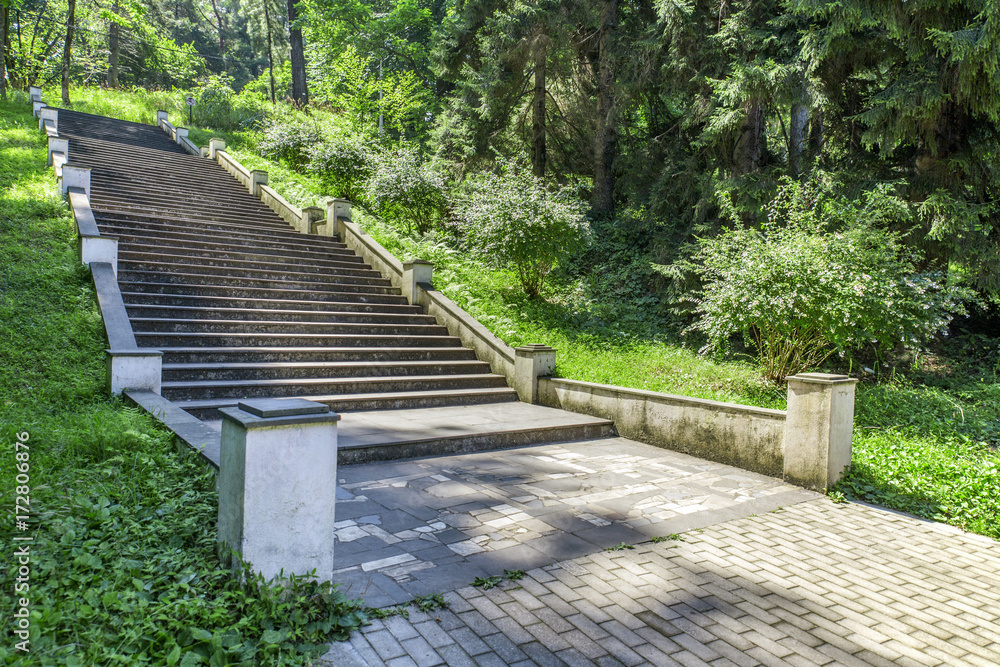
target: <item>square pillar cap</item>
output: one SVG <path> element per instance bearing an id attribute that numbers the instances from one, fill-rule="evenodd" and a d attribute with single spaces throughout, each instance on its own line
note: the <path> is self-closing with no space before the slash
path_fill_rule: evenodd
<path id="1" fill-rule="evenodd" d="M 816 373 L 800 373 L 795 375 L 787 376 L 786 381 L 795 381 L 807 383 L 822 384 L 834 384 L 857 383 L 858 379 L 851 378 L 847 375 L 838 374 Z"/>
<path id="2" fill-rule="evenodd" d="M 106 354 L 117 357 L 162 357 L 163 353 L 161 350 L 149 348 L 129 348 L 125 349 L 105 349 Z M 101 236 L 96 238 L 110 238 Z"/>
<path id="3" fill-rule="evenodd" d="M 327 405 L 305 399 L 287 399 L 259 398 L 240 401 L 237 407 L 223 408 L 219 410 L 223 415 L 224 420 L 234 421 L 247 429 L 266 427 L 338 422 L 342 416 L 331 411 Z"/>
<path id="4" fill-rule="evenodd" d="M 404 269 L 409 266 L 422 265 L 428 265 L 433 266 L 432 262 L 422 259 L 411 259 L 403 262 Z"/>
<path id="5" fill-rule="evenodd" d="M 542 344 L 529 344 L 515 348 L 515 352 L 517 356 L 530 356 L 536 353 L 552 352 L 556 352 L 558 349 Z"/>
<path id="6" fill-rule="evenodd" d="M 291 416 L 330 413 L 328 405 L 304 399 L 277 399 L 261 398 L 241 401 L 237 404 L 239 409 L 259 417 L 266 418 Z"/>

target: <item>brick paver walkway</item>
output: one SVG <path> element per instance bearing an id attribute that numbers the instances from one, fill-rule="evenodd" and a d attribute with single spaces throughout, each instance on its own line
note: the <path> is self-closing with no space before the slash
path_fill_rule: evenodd
<path id="1" fill-rule="evenodd" d="M 433 665 L 713 665 L 1000 665 L 1000 543 L 945 526 L 858 504 L 835 504 L 822 497 L 765 514 L 728 521 L 682 534 L 683 541 L 645 542 L 632 550 L 602 551 L 528 571 L 523 579 L 486 591 L 468 586 L 445 594 L 450 607 L 426 615 L 411 607 L 409 618 L 395 617 L 373 623 L 344 644 L 336 644 L 319 664 L 339 667 Z"/>

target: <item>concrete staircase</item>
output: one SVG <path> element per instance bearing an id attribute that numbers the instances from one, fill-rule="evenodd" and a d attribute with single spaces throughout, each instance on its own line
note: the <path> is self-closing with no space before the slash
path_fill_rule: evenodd
<path id="1" fill-rule="evenodd" d="M 59 136 L 69 138 L 69 162 L 91 168 L 91 205 L 102 235 L 119 238 L 119 284 L 138 346 L 163 350 L 162 396 L 201 420 L 217 420 L 220 409 L 252 397 L 306 397 L 342 412 L 488 404 L 518 401 L 515 392 L 456 338 L 401 295 L 399 290 L 337 239 L 298 233 L 213 161 L 188 154 L 155 127 L 59 109 Z M 605 436 L 613 431 L 611 423 L 584 417 L 576 431 L 564 423 L 558 433 L 538 434 L 538 442 Z M 529 441 L 521 427 L 518 445 Z"/>

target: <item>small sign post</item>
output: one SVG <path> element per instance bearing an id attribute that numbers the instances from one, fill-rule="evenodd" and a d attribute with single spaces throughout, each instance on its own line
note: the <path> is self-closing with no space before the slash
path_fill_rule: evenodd
<path id="1" fill-rule="evenodd" d="M 195 98 L 189 95 L 186 99 L 186 103 L 189 109 L 189 126 L 193 125 L 193 121 L 192 117 L 193 113 L 193 107 L 195 104 Z"/>

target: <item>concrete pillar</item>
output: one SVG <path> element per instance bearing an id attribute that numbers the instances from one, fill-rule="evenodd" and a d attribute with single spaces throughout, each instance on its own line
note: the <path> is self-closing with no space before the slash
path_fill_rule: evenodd
<path id="1" fill-rule="evenodd" d="M 34 117 L 38 118 L 40 113 L 41 109 L 46 107 L 47 105 L 39 99 L 37 100 L 32 100 L 32 104 L 33 114 Z"/>
<path id="2" fill-rule="evenodd" d="M 787 413 L 783 448 L 784 462 L 784 478 L 788 481 L 805 487 L 823 491 L 840 479 L 844 468 L 851 463 L 852 438 L 856 380 L 844 375 L 817 373 L 801 373 L 787 378 L 788 386 Z"/>
<path id="3" fill-rule="evenodd" d="M 65 195 L 69 187 L 77 187 L 83 189 L 89 200 L 91 184 L 91 167 L 86 167 L 78 166 L 67 163 L 62 166 L 62 175 L 60 183 L 60 190 L 61 194 Z"/>
<path id="4" fill-rule="evenodd" d="M 118 239 L 114 237 L 102 236 L 80 235 L 81 262 L 86 265 L 96 262 L 105 262 L 110 264 L 115 275 L 117 277 L 118 247 Z"/>
<path id="5" fill-rule="evenodd" d="M 162 372 L 162 351 L 144 348 L 133 348 L 129 349 L 106 349 L 106 378 L 108 391 L 114 395 L 119 395 L 125 390 L 142 390 L 160 393 Z"/>
<path id="6" fill-rule="evenodd" d="M 268 171 L 260 170 L 255 169 L 250 172 L 250 192 L 256 197 L 260 198 L 260 185 L 268 185 Z"/>
<path id="7" fill-rule="evenodd" d="M 176 143 L 180 144 L 182 139 L 187 138 L 189 133 L 188 128 L 178 127 L 175 130 L 175 138 Z"/>
<path id="8" fill-rule="evenodd" d="M 41 101 L 42 93 L 42 89 L 37 86 L 29 86 L 29 97 L 31 101 Z"/>
<path id="9" fill-rule="evenodd" d="M 552 375 L 555 367 L 557 350 L 548 346 L 539 344 L 534 344 L 515 348 L 514 387 L 521 401 L 529 403 L 538 403 L 538 378 Z"/>
<path id="10" fill-rule="evenodd" d="M 161 122 L 165 121 L 169 122 L 169 113 L 164 110 L 158 110 L 156 113 L 156 123 L 157 127 L 161 127 Z"/>
<path id="11" fill-rule="evenodd" d="M 216 160 L 216 153 L 221 150 L 224 151 L 226 147 L 226 143 L 224 139 L 218 138 L 211 138 L 209 144 L 209 156 L 211 160 Z"/>
<path id="12" fill-rule="evenodd" d="M 322 228 L 325 224 L 324 211 L 319 207 L 303 207 L 301 214 L 300 231 L 305 234 L 313 234 L 316 226 Z"/>
<path id="13" fill-rule="evenodd" d="M 350 201 L 345 199 L 336 198 L 327 201 L 327 224 L 325 228 L 326 235 L 339 237 L 342 243 L 345 237 L 345 231 L 339 221 L 342 219 L 351 220 L 352 210 L 352 205 Z"/>
<path id="14" fill-rule="evenodd" d="M 39 127 L 41 130 L 44 126 L 46 121 L 51 121 L 53 128 L 58 132 L 58 109 L 44 106 L 39 111 Z"/>
<path id="15" fill-rule="evenodd" d="M 219 501 L 218 536 L 222 560 L 227 565 L 237 565 L 231 558 L 231 549 L 267 579 L 273 579 L 280 573 L 302 575 L 315 569 L 318 582 L 331 581 L 334 568 L 334 532 L 337 477 L 337 422 L 341 417 L 323 404 L 301 399 L 246 399 L 235 408 L 223 408 L 220 466 L 218 476 Z"/>
<path id="16" fill-rule="evenodd" d="M 52 137 L 48 137 L 48 157 L 47 164 L 52 165 L 53 163 L 52 158 L 53 152 L 61 152 L 68 160 L 69 148 L 69 142 L 67 138 Z"/>
<path id="17" fill-rule="evenodd" d="M 68 160 L 66 155 L 61 152 L 53 152 L 51 155 L 53 169 L 55 177 L 59 180 L 62 176 L 62 169 Z"/>
<path id="18" fill-rule="evenodd" d="M 403 275 L 401 289 L 402 293 L 411 305 L 417 305 L 419 293 L 418 283 L 431 283 L 433 275 L 433 264 L 429 261 L 418 259 L 403 262 Z"/>

